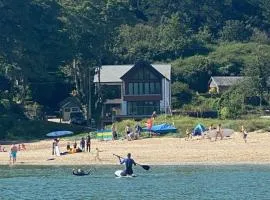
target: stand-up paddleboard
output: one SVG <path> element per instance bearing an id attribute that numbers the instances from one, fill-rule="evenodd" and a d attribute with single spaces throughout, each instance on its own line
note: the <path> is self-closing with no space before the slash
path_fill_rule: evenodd
<path id="1" fill-rule="evenodd" d="M 53 132 L 49 132 L 51 133 L 46 134 L 46 136 L 51 137 L 57 137 L 61 136 L 70 135 L 74 133 L 71 131 L 55 131 Z"/>
<path id="2" fill-rule="evenodd" d="M 135 174 L 129 175 L 124 176 L 120 174 L 124 171 L 122 170 L 118 170 L 116 171 L 115 172 L 115 176 L 121 178 L 121 177 L 130 178 L 136 177 L 136 175 Z"/>
<path id="3" fill-rule="evenodd" d="M 234 130 L 232 129 L 222 129 L 222 136 L 225 137 L 230 137 L 234 132 Z M 217 131 L 215 128 L 214 130 L 208 131 L 206 132 L 206 136 L 210 138 L 212 138 L 216 137 Z M 220 136 L 221 135 L 217 136 L 220 137 Z"/>

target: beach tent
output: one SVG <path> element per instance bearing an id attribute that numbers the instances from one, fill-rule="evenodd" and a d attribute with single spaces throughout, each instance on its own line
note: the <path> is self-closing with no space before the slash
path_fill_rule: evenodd
<path id="1" fill-rule="evenodd" d="M 192 135 L 194 136 L 198 136 L 202 135 L 203 132 L 207 130 L 206 129 L 202 124 L 197 124 L 193 130 Z"/>
<path id="2" fill-rule="evenodd" d="M 98 130 L 97 133 L 97 139 L 102 140 L 107 140 L 105 141 L 112 140 L 112 130 Z"/>
<path id="3" fill-rule="evenodd" d="M 175 128 L 176 127 L 170 124 L 165 123 L 161 124 L 152 126 L 152 129 L 151 127 L 150 131 L 154 132 L 155 133 L 161 134 L 170 133 L 175 133 L 177 129 Z M 142 131 L 149 131 L 149 130 L 147 127 L 142 129 L 144 130 Z"/>

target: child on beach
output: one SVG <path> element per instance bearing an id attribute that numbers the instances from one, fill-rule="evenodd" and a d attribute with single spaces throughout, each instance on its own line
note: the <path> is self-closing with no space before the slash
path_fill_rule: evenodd
<path id="1" fill-rule="evenodd" d="M 13 144 L 10 149 L 10 162 L 11 164 L 11 160 L 12 158 L 12 163 L 15 164 L 17 155 L 18 148 L 17 147 L 15 144 Z"/>
<path id="2" fill-rule="evenodd" d="M 243 133 L 243 138 L 246 144 L 247 140 L 247 134 L 248 134 L 246 130 L 244 130 Z"/>
<path id="3" fill-rule="evenodd" d="M 223 137 L 223 133 L 222 128 L 220 123 L 217 127 L 216 135 L 215 140 L 216 141 L 218 136 L 220 136 L 222 141 Z"/>
<path id="4" fill-rule="evenodd" d="M 101 161 L 100 156 L 99 158 L 99 153 L 102 152 L 102 151 L 97 148 L 96 147 L 96 151 L 95 162 L 96 160 Z"/>
<path id="5" fill-rule="evenodd" d="M 247 141 L 247 135 L 248 135 L 247 131 L 242 124 L 241 129 L 241 131 L 243 135 L 243 138 L 246 144 Z"/>
<path id="6" fill-rule="evenodd" d="M 188 130 L 190 129 L 186 129 L 186 136 L 185 140 L 193 139 L 192 138 L 192 136 L 190 131 Z"/>

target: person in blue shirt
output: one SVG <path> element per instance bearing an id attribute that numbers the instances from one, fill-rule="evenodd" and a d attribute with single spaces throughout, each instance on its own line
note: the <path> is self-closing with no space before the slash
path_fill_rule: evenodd
<path id="1" fill-rule="evenodd" d="M 126 168 L 121 174 L 122 176 L 131 175 L 133 174 L 133 171 L 132 166 L 137 164 L 136 163 L 131 157 L 131 155 L 129 152 L 127 155 L 127 158 L 121 160 L 120 156 L 119 158 L 118 156 L 120 163 L 120 164 L 124 164 L 125 162 L 125 166 Z"/>

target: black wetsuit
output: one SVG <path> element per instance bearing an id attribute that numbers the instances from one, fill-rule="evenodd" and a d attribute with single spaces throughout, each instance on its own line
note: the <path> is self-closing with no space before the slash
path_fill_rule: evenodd
<path id="1" fill-rule="evenodd" d="M 83 171 L 78 172 L 77 170 L 75 171 L 74 169 L 73 174 L 73 175 L 80 176 L 89 175 L 90 173 L 90 171 L 86 173 Z"/>
<path id="2" fill-rule="evenodd" d="M 127 175 L 132 175 L 133 173 L 132 165 L 136 165 L 136 164 L 134 160 L 130 158 L 125 158 L 127 159 L 123 159 L 120 163 L 122 164 L 125 163 L 126 168 L 122 175 L 124 176 Z"/>

